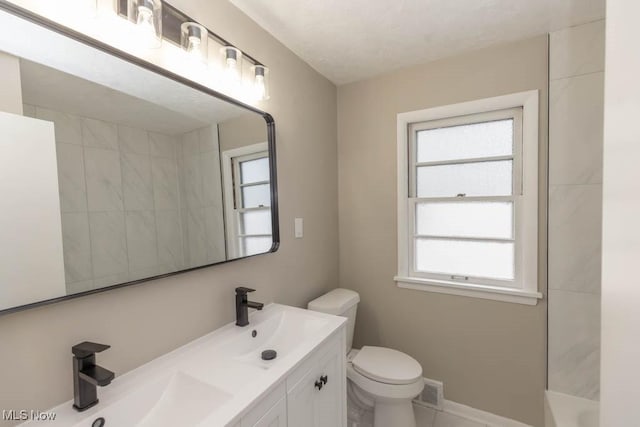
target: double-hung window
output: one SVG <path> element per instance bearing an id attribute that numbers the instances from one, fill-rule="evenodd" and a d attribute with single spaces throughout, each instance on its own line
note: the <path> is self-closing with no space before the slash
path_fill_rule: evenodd
<path id="1" fill-rule="evenodd" d="M 529 92 L 399 115 L 399 200 L 399 272 L 396 281 L 404 287 L 533 304 L 540 295 L 537 291 L 537 127 L 537 93 Z"/>
<path id="2" fill-rule="evenodd" d="M 269 158 L 266 142 L 223 152 L 223 168 L 225 187 L 226 211 L 227 218 L 231 219 L 228 223 L 227 233 L 228 249 L 232 257 L 248 256 L 266 252 L 270 250 L 273 241 L 271 223 L 271 193 L 269 169 Z"/>

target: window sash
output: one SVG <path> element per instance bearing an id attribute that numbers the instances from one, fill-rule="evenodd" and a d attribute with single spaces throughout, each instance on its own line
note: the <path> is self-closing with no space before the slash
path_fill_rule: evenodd
<path id="1" fill-rule="evenodd" d="M 242 233 L 242 213 L 248 212 L 265 211 L 271 212 L 271 207 L 255 207 L 253 208 L 243 208 L 235 210 L 236 220 L 235 222 L 237 226 L 237 234 L 236 232 L 238 238 L 249 237 L 267 237 L 273 235 L 270 233 Z"/>
<path id="2" fill-rule="evenodd" d="M 522 108 L 520 107 L 442 119 L 408 124 L 408 159 L 409 179 L 407 205 L 408 217 L 408 264 L 410 276 L 414 277 L 476 285 L 484 285 L 518 289 L 523 289 L 522 270 L 522 240 L 520 223 L 522 219 L 521 208 L 523 193 L 522 144 Z M 513 203 L 513 239 L 477 238 L 450 236 L 433 236 L 417 234 L 416 211 L 418 202 L 439 202 L 506 201 Z M 453 241 L 506 242 L 514 243 L 514 279 L 510 280 L 433 272 L 416 271 L 416 241 L 421 238 L 429 238 Z M 507 119 L 513 119 L 513 146 L 511 155 L 455 159 L 430 162 L 417 162 L 417 135 L 419 131 L 488 122 Z M 452 165 L 496 161 L 500 160 L 512 160 L 512 196 L 487 196 L 417 197 L 417 169 L 422 166 Z"/>
<path id="3" fill-rule="evenodd" d="M 245 242 L 247 238 L 263 238 L 272 237 L 271 233 L 267 234 L 261 233 L 242 233 L 242 213 L 256 211 L 266 211 L 271 212 L 271 206 L 266 206 L 244 207 L 245 203 L 242 189 L 266 184 L 270 186 L 270 180 L 260 181 L 246 183 L 242 183 L 241 165 L 243 162 L 255 160 L 268 157 L 269 155 L 268 151 L 262 150 L 252 153 L 230 157 L 233 201 L 231 214 L 234 220 L 232 225 L 235 251 L 238 252 L 237 256 L 245 256 L 247 255 Z"/>
<path id="4" fill-rule="evenodd" d="M 511 108 L 507 109 L 450 118 L 413 123 L 408 126 L 409 182 L 408 197 L 416 197 L 417 191 L 417 168 L 421 166 L 431 166 L 476 163 L 503 160 L 513 160 L 512 177 L 512 195 L 522 195 L 523 191 L 522 166 L 522 108 Z M 434 162 L 417 162 L 417 135 L 419 131 L 481 123 L 493 121 L 505 120 L 506 119 L 513 119 L 513 139 L 512 156 L 493 156 L 458 159 Z"/>
<path id="5" fill-rule="evenodd" d="M 249 183 L 242 183 L 241 172 L 241 163 L 262 158 L 268 157 L 268 151 L 262 151 L 255 153 L 233 157 L 231 158 L 232 166 L 232 170 L 233 192 L 234 198 L 233 202 L 234 210 L 243 209 L 250 209 L 248 208 L 244 208 L 244 201 L 242 189 L 248 187 L 267 184 L 271 184 L 269 180 Z"/>
<path id="6" fill-rule="evenodd" d="M 521 208 L 520 197 L 484 197 L 464 198 L 464 201 L 478 200 L 485 201 L 513 201 L 513 224 L 514 230 L 512 239 L 487 238 L 475 238 L 452 236 L 439 236 L 421 235 L 416 232 L 416 205 L 422 201 L 434 201 L 434 199 L 414 198 L 407 200 L 409 218 L 408 219 L 408 242 L 409 246 L 408 255 L 409 276 L 414 277 L 463 283 L 471 285 L 477 284 L 519 289 L 523 289 L 522 274 L 522 237 L 521 227 L 518 226 L 521 216 Z M 445 274 L 434 272 L 417 271 L 415 243 L 418 238 L 426 238 L 454 241 L 503 242 L 514 242 L 514 280 L 509 280 L 468 275 Z M 437 200 L 450 201 L 458 199 L 455 198 L 442 198 Z"/>

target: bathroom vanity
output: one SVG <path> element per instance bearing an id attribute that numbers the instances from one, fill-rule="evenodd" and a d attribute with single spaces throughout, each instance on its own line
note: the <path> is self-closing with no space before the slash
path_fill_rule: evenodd
<path id="1" fill-rule="evenodd" d="M 242 427 L 258 426 L 321 427 L 346 427 L 345 318 L 270 303 L 263 311 L 252 313 L 249 318 L 250 324 L 243 328 L 231 323 L 115 379 L 112 384 L 99 390 L 99 404 L 83 412 L 74 410 L 70 401 L 51 409 L 56 415 L 55 421 L 47 422 L 48 426 L 87 427 L 98 425 L 113 427 L 153 426 L 158 427 L 219 426 Z M 277 356 L 272 360 L 262 360 L 261 355 L 265 349 L 276 350 Z M 104 418 L 104 424 L 93 424 L 100 418 Z"/>

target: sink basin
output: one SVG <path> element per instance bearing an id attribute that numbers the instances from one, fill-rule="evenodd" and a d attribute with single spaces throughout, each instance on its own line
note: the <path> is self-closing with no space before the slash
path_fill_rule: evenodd
<path id="1" fill-rule="evenodd" d="M 214 410 L 228 401 L 232 395 L 182 372 L 177 372 L 159 381 L 154 382 L 136 390 L 88 418 L 74 425 L 74 427 L 90 427 L 96 418 L 105 418 L 105 426 L 114 427 L 174 427 L 180 425 L 196 425 L 208 416 Z"/>
<path id="2" fill-rule="evenodd" d="M 147 415 L 138 423 L 136 427 L 173 427 L 179 425 L 194 425 L 200 422 L 213 410 L 221 406 L 232 397 L 232 395 L 183 373 L 180 372 L 172 376 L 161 397 Z"/>
<path id="3" fill-rule="evenodd" d="M 271 315 L 262 320 L 257 314 L 249 326 L 245 327 L 246 331 L 231 340 L 228 347 L 232 349 L 233 360 L 248 363 L 266 369 L 274 365 L 279 360 L 287 355 L 304 341 L 313 337 L 315 333 L 327 324 L 327 319 L 313 316 L 311 312 L 303 313 L 292 311 L 282 311 L 275 315 Z M 266 361 L 261 359 L 263 350 L 274 350 L 278 353 L 275 359 Z"/>

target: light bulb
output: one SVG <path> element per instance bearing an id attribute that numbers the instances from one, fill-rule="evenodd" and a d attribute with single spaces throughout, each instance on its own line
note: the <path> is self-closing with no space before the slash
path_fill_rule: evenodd
<path id="1" fill-rule="evenodd" d="M 255 96 L 256 96 L 258 100 L 262 100 L 265 98 L 266 90 L 264 79 L 264 76 L 260 75 L 256 75 L 254 86 L 255 90 Z"/>
<path id="2" fill-rule="evenodd" d="M 183 48 L 187 53 L 190 59 L 195 61 L 206 62 L 208 49 L 208 33 L 206 28 L 194 22 L 186 22 L 181 25 L 181 44 Z"/>
<path id="3" fill-rule="evenodd" d="M 201 42 L 200 38 L 192 36 L 188 38 L 187 52 L 198 59 L 202 59 L 202 56 L 200 48 Z"/>
<path id="4" fill-rule="evenodd" d="M 139 6 L 138 8 L 137 25 L 144 30 L 143 31 L 152 33 L 155 38 L 156 32 L 155 27 L 153 21 L 153 11 L 149 8 L 145 6 Z"/>
<path id="5" fill-rule="evenodd" d="M 156 29 L 154 23 L 153 11 L 149 8 L 145 6 L 139 6 L 138 9 L 137 22 L 137 26 L 140 38 L 143 45 L 147 47 L 151 47 L 157 43 L 157 34 Z"/>
<path id="6" fill-rule="evenodd" d="M 232 86 L 236 86 L 240 84 L 241 80 L 241 74 L 238 61 L 241 58 L 242 52 L 235 48 L 231 47 L 225 47 L 223 49 L 225 56 L 225 68 L 224 72 L 227 83 Z"/>
<path id="7" fill-rule="evenodd" d="M 267 90 L 267 84 L 266 74 L 268 73 L 268 69 L 264 66 L 260 65 L 253 66 L 254 76 L 253 85 L 252 89 L 252 93 L 253 97 L 257 100 L 265 100 L 269 98 Z"/>

